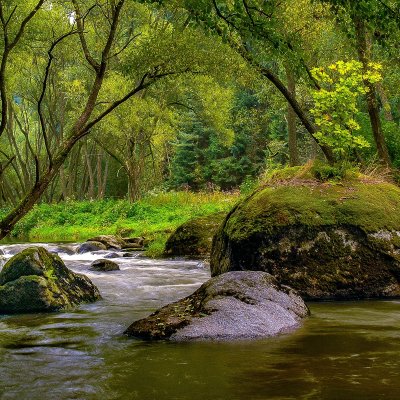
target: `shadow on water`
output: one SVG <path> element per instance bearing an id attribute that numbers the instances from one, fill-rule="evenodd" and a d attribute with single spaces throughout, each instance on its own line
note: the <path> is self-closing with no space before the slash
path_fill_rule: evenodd
<path id="1" fill-rule="evenodd" d="M 400 301 L 376 301 L 337 303 L 310 303 L 312 315 L 299 330 L 274 338 L 250 342 L 216 343 L 148 343 L 122 336 L 124 329 L 134 320 L 143 317 L 155 308 L 188 295 L 208 279 L 209 271 L 197 262 L 117 258 L 121 271 L 113 274 L 91 273 L 88 269 L 91 261 L 102 254 L 62 255 L 70 268 L 88 275 L 101 290 L 104 299 L 97 303 L 83 306 L 73 311 L 61 313 L 0 316 L 0 399 L 63 399 L 218 400 L 255 400 L 322 399 L 331 400 L 384 399 L 397 400 L 400 396 L 400 334 L 399 323 Z M 4 246 L 8 258 L 17 249 Z"/>

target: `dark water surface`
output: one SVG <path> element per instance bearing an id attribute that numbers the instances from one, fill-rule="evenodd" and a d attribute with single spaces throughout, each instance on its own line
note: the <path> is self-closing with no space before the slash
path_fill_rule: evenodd
<path id="1" fill-rule="evenodd" d="M 160 306 L 190 294 L 209 277 L 209 271 L 197 262 L 154 260 L 142 258 L 117 258 L 121 271 L 109 273 L 94 273 L 87 270 L 92 260 L 102 257 L 97 254 L 67 255 L 64 248 L 60 255 L 73 270 L 87 274 L 99 288 L 105 299 L 94 304 L 83 306 L 73 312 L 11 316 L 0 316 L 0 399 L 93 399 L 192 400 L 347 399 L 400 399 L 400 301 L 377 301 L 310 304 L 312 315 L 298 331 L 272 339 L 250 342 L 220 343 L 148 343 L 125 337 L 121 334 L 129 324 Z M 9 257 L 22 249 L 20 244 L 0 246 Z M 51 249 L 61 251 L 55 246 L 46 246 Z"/>

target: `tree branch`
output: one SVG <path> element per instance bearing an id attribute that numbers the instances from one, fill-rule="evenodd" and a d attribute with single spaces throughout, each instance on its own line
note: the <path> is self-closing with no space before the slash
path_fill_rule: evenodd
<path id="1" fill-rule="evenodd" d="M 42 105 L 45 95 L 47 87 L 47 83 L 49 75 L 52 62 L 54 57 L 53 55 L 53 51 L 58 44 L 68 37 L 79 32 L 76 31 L 70 31 L 60 37 L 52 43 L 48 51 L 48 62 L 46 66 L 44 78 L 42 85 L 42 91 L 38 103 L 38 112 L 43 136 L 47 155 L 49 160 L 50 167 L 52 163 L 52 157 L 49 143 L 46 130 L 46 125 L 45 120 L 42 109 Z"/>

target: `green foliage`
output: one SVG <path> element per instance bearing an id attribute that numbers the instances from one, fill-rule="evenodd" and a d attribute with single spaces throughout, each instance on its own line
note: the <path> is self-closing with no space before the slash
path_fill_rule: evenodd
<path id="1" fill-rule="evenodd" d="M 310 171 L 313 177 L 314 177 L 320 181 L 339 181 L 345 179 L 353 178 L 357 176 L 358 170 L 352 164 L 348 162 L 344 162 L 333 165 L 329 165 L 318 161 L 313 164 Z"/>
<path id="2" fill-rule="evenodd" d="M 380 74 L 381 64 L 370 63 L 368 71 L 364 71 L 361 63 L 353 60 L 348 62 L 340 61 L 330 65 L 326 68 L 315 68 L 311 71 L 314 77 L 322 86 L 321 90 L 313 90 L 314 107 L 311 111 L 319 128 L 319 132 L 315 136 L 320 142 L 332 148 L 335 153 L 341 157 L 346 157 L 353 149 L 369 147 L 369 144 L 363 136 L 355 134 L 361 128 L 356 120 L 356 116 L 359 111 L 357 105 L 359 96 L 367 93 L 367 89 L 364 84 L 364 80 L 373 83 L 377 83 L 382 79 Z"/>
<path id="3" fill-rule="evenodd" d="M 241 195 L 247 196 L 248 195 L 254 191 L 258 186 L 259 184 L 258 180 L 250 176 L 247 176 L 244 180 L 240 186 L 240 191 Z"/>
<path id="4" fill-rule="evenodd" d="M 264 166 L 265 162 L 265 150 L 270 140 L 265 131 L 267 125 L 271 130 L 270 136 L 276 133 L 273 129 L 275 121 L 282 118 L 264 111 L 267 107 L 267 100 L 262 97 L 264 95 L 242 89 L 237 92 L 231 104 L 231 110 L 224 108 L 229 117 L 225 119 L 230 131 L 234 133 L 233 140 L 229 141 L 225 140 L 226 135 L 221 136 L 215 127 L 197 113 L 193 113 L 180 128 L 181 129 L 174 147 L 174 155 L 172 161 L 171 176 L 169 184 L 171 188 L 189 187 L 196 190 L 212 187 L 227 190 L 238 188 L 247 177 L 254 179 Z M 269 117 L 273 121 L 268 125 Z"/>

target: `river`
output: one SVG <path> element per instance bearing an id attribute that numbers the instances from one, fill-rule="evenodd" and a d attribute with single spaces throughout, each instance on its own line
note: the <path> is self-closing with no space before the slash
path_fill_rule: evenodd
<path id="1" fill-rule="evenodd" d="M 155 260 L 144 258 L 138 253 L 131 258 L 120 257 L 112 260 L 120 265 L 121 271 L 102 273 L 88 271 L 89 263 L 105 254 L 67 254 L 75 245 L 64 247 L 55 245 L 43 245 L 51 251 L 57 251 L 71 270 L 87 274 L 100 290 L 104 300 L 62 313 L 0 316 L 0 399 L 55 399 L 200 400 L 255 400 L 322 399 L 342 400 L 349 399 L 400 399 L 400 301 L 373 301 L 309 304 L 312 314 L 296 332 L 265 340 L 227 343 L 149 343 L 125 337 L 122 333 L 129 324 L 161 306 L 191 293 L 209 278 L 209 270 L 197 261 Z M 0 246 L 8 258 L 29 245 L 7 244 Z"/>

